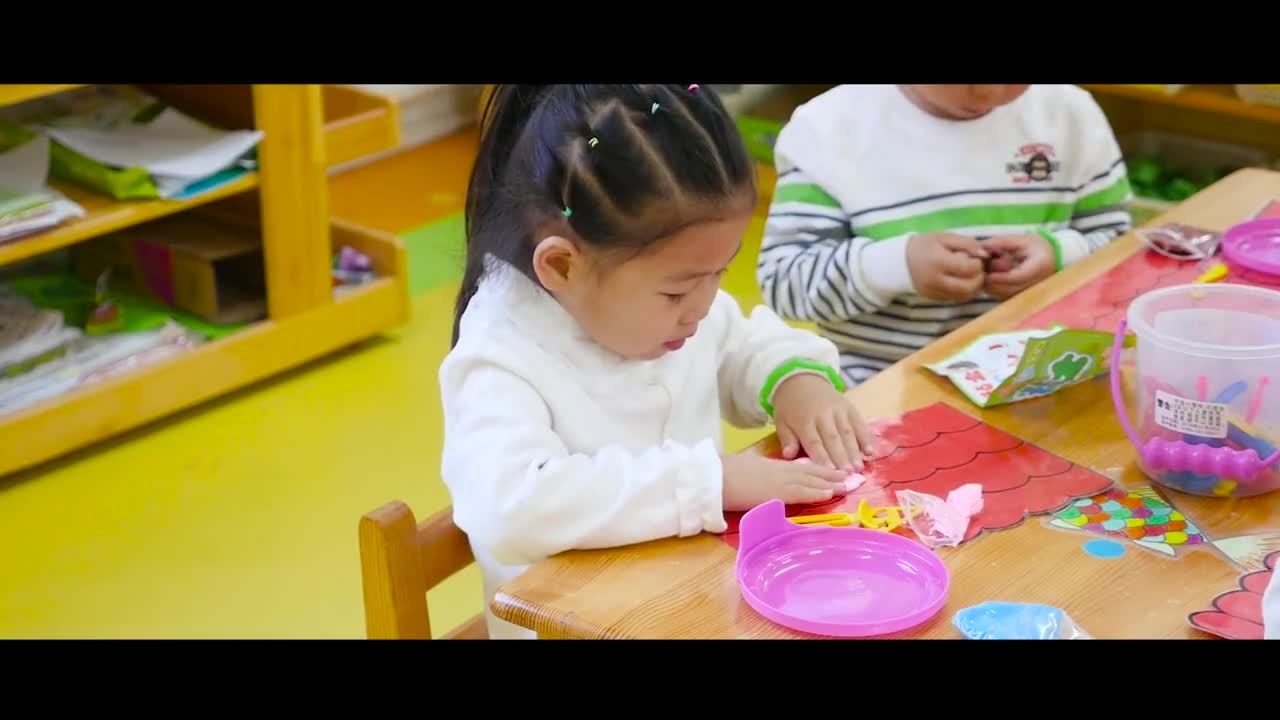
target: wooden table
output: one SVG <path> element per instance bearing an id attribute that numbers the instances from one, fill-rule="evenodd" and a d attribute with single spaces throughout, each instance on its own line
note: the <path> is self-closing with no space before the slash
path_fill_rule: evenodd
<path id="1" fill-rule="evenodd" d="M 989 600 L 1032 602 L 1062 607 L 1092 635 L 1102 638 L 1207 638 L 1186 623 L 1188 613 L 1209 608 L 1212 597 L 1233 587 L 1242 571 L 1209 548 L 1184 552 L 1179 559 L 1167 559 L 1133 547 L 1120 558 L 1103 561 L 1081 551 L 1083 536 L 1046 527 L 1034 516 L 1013 529 L 987 533 L 960 547 L 938 551 L 953 575 L 948 605 L 933 620 L 901 637 L 959 638 L 950 621 L 957 610 Z M 569 552 L 544 561 L 499 591 L 491 606 L 498 616 L 550 638 L 781 638 L 801 636 L 759 617 L 741 598 L 733 575 L 735 551 L 719 538 L 708 534 L 606 550 Z M 1105 377 L 1082 384 L 1045 398 L 982 411 L 972 405 L 946 381 L 921 367 L 956 352 L 980 335 L 1007 329 L 1128 257 L 1141 246 L 1131 234 L 849 391 L 866 418 L 890 417 L 940 400 L 1054 453 L 1131 486 L 1149 483 L 1134 464 L 1135 452 L 1116 422 Z M 1267 200 L 1280 197 L 1280 173 L 1247 168 L 1232 175 L 1152 221 L 1187 223 L 1220 231 L 1250 216 Z M 1280 527 L 1280 493 L 1245 499 L 1212 499 L 1172 493 L 1173 504 L 1215 539 Z"/>

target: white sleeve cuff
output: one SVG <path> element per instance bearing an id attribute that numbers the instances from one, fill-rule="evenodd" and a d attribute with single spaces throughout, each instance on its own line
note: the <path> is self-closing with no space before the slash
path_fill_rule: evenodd
<path id="1" fill-rule="evenodd" d="M 704 531 L 712 533 L 723 533 L 727 528 L 723 510 L 723 469 L 719 453 L 710 439 L 701 442 L 692 449 L 686 471 L 681 474 L 680 483 L 676 488 L 676 501 L 679 517 L 679 536 L 688 537 Z"/>
<path id="2" fill-rule="evenodd" d="M 1064 229 L 1053 231 L 1048 231 L 1058 242 L 1062 255 L 1063 268 L 1069 267 L 1076 262 L 1085 258 L 1090 254 L 1088 242 L 1080 231 L 1073 229 Z"/>
<path id="3" fill-rule="evenodd" d="M 907 244 L 911 235 L 904 235 L 888 239 L 867 243 L 858 254 L 855 267 L 850 269 L 859 280 L 860 286 L 876 296 L 877 300 L 886 305 L 901 296 L 915 292 L 906 256 Z"/>

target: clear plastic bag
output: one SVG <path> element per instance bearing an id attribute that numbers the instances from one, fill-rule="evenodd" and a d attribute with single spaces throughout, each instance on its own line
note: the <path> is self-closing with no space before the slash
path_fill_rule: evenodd
<path id="1" fill-rule="evenodd" d="M 957 547 L 964 539 L 972 516 L 980 512 L 983 506 L 982 487 L 974 482 L 951 491 L 946 500 L 932 495 L 902 489 L 896 493 L 896 499 L 911 530 L 923 544 L 932 549 L 943 546 Z"/>
<path id="2" fill-rule="evenodd" d="M 1219 233 L 1187 225 L 1171 224 L 1156 227 L 1139 229 L 1135 232 L 1148 248 L 1158 253 L 1177 260 L 1202 260 L 1212 257 L 1216 252 L 1221 240 Z"/>
<path id="3" fill-rule="evenodd" d="M 1061 608 L 1037 604 L 990 601 L 958 611 L 953 617 L 952 623 L 967 639 L 988 640 L 1075 640 L 1094 639 Z"/>

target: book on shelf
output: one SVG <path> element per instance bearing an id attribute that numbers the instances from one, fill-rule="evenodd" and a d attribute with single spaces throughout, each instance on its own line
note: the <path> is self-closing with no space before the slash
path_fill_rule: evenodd
<path id="1" fill-rule="evenodd" d="M 47 182 L 50 162 L 50 144 L 47 138 L 13 127 L 0 127 L 0 244 L 52 228 L 71 218 L 85 216 L 83 208 L 49 186 Z"/>

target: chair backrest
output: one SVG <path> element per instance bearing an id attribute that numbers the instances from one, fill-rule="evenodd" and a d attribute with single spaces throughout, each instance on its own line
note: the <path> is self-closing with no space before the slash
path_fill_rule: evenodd
<path id="1" fill-rule="evenodd" d="M 395 500 L 361 517 L 358 530 L 367 637 L 371 639 L 432 639 L 426 593 L 449 577 L 473 563 L 474 559 L 466 535 L 453 523 L 451 506 L 419 524 L 407 504 Z M 480 614 L 443 636 L 448 639 L 479 639 L 488 637 L 484 616 Z"/>

